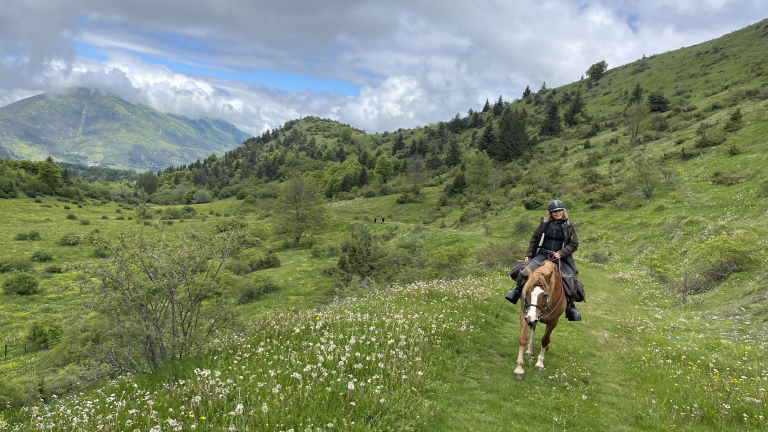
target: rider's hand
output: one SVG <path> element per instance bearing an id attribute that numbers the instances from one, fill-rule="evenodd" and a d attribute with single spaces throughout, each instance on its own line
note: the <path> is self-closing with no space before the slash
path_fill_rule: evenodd
<path id="1" fill-rule="evenodd" d="M 530 259 L 530 258 L 526 256 L 525 259 L 525 263 L 528 263 Z"/>
<path id="2" fill-rule="evenodd" d="M 555 257 L 553 258 L 560 259 L 561 257 L 562 256 L 558 253 L 555 253 L 553 256 Z"/>

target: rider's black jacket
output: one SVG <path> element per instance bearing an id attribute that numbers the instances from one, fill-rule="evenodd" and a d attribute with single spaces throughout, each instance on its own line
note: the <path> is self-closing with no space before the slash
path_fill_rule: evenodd
<path id="1" fill-rule="evenodd" d="M 575 275 L 578 275 L 578 271 L 575 265 L 572 255 L 577 249 L 579 245 L 578 239 L 575 230 L 571 221 L 567 220 L 563 223 L 564 234 L 563 245 L 562 249 L 558 251 L 565 262 L 569 264 L 574 271 Z M 547 226 L 551 221 L 548 217 L 544 217 L 535 231 L 530 241 L 528 249 L 526 253 L 526 257 L 532 258 L 536 256 L 541 245 L 543 244 L 544 236 Z"/>

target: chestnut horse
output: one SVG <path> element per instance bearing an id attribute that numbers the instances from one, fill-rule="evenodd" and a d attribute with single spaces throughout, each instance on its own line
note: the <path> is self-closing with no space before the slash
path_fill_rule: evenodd
<path id="1" fill-rule="evenodd" d="M 551 261 L 547 260 L 531 274 L 523 289 L 521 297 L 523 301 L 520 314 L 521 330 L 519 341 L 519 355 L 517 361 L 517 367 L 514 372 L 514 378 L 524 380 L 523 359 L 523 353 L 526 345 L 529 345 L 526 352 L 529 356 L 533 356 L 533 338 L 536 325 L 540 322 L 546 324 L 546 329 L 541 341 L 541 351 L 534 369 L 539 370 L 544 370 L 543 360 L 550 345 L 550 335 L 558 323 L 560 317 L 566 309 L 567 301 L 559 271 Z"/>

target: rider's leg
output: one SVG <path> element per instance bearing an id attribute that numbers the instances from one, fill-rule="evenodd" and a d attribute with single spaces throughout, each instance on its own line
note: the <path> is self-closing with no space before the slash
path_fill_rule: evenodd
<path id="1" fill-rule="evenodd" d="M 581 315 L 574 305 L 572 293 L 575 293 L 574 287 L 575 279 L 575 274 L 572 268 L 563 260 L 561 260 L 562 274 L 561 273 L 562 279 L 566 293 L 570 293 L 568 296 L 568 304 L 565 312 L 566 318 L 570 321 L 581 321 Z"/>
<path id="2" fill-rule="evenodd" d="M 528 278 L 529 274 L 539 267 L 541 262 L 547 258 L 544 256 L 537 256 L 527 264 L 520 272 L 516 281 L 516 287 L 507 294 L 506 298 L 515 305 L 520 298 L 522 291 L 523 287 Z"/>

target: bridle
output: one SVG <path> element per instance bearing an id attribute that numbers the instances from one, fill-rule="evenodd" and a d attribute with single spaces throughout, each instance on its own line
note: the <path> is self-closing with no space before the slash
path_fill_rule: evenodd
<path id="1" fill-rule="evenodd" d="M 549 261 L 557 261 L 558 267 L 558 276 L 560 279 L 561 291 L 562 291 L 557 303 L 554 308 L 545 315 L 544 314 L 548 309 L 549 294 L 550 288 L 544 279 L 543 284 L 546 287 L 547 291 L 544 295 L 545 302 L 543 307 L 536 304 L 529 303 L 524 301 L 523 305 L 524 311 L 531 307 L 539 308 L 539 313 L 537 317 L 537 321 L 545 319 L 558 308 L 564 296 L 564 288 L 562 282 L 562 274 L 560 258 L 555 258 L 553 253 L 548 256 Z M 530 297 L 530 292 L 526 292 L 526 299 Z"/>

